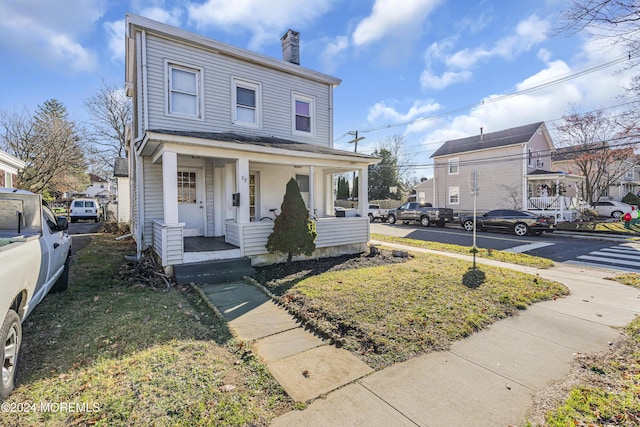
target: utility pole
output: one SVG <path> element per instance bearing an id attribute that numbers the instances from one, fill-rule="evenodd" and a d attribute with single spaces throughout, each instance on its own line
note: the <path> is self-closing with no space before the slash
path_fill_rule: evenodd
<path id="1" fill-rule="evenodd" d="M 347 141 L 350 143 L 354 143 L 354 153 L 357 153 L 357 145 L 358 141 L 365 139 L 365 137 L 358 137 L 358 132 L 357 130 L 355 131 L 350 131 L 347 133 L 355 138 L 351 141 Z M 356 176 L 356 172 L 354 169 L 353 174 L 353 182 L 352 199 L 355 199 L 355 190 Z"/>

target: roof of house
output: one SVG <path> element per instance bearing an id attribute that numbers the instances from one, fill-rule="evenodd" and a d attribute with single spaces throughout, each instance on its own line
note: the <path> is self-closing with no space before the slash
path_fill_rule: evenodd
<path id="1" fill-rule="evenodd" d="M 95 174 L 91 173 L 89 173 L 90 182 L 92 183 L 101 182 L 106 182 L 108 181 Z"/>
<path id="2" fill-rule="evenodd" d="M 129 176 L 128 171 L 128 167 L 127 160 L 128 159 L 119 157 L 115 159 L 114 168 L 114 176 L 117 177 L 127 177 Z"/>
<path id="3" fill-rule="evenodd" d="M 181 39 L 190 43 L 194 43 L 216 52 L 262 65 L 273 69 L 277 69 L 288 73 L 297 75 L 335 86 L 337 86 L 341 83 L 341 79 L 294 64 L 240 48 L 168 25 L 157 21 L 132 14 L 126 13 L 127 35 L 133 37 L 131 33 L 132 27 L 139 27 L 149 31 L 172 37 L 176 39 Z"/>
<path id="4" fill-rule="evenodd" d="M 162 134 L 188 137 L 218 141 L 231 142 L 239 144 L 257 146 L 275 148 L 310 153 L 356 157 L 363 159 L 377 159 L 377 157 L 369 155 L 342 150 L 335 149 L 307 143 L 303 143 L 279 138 L 254 135 L 243 135 L 232 133 L 199 132 L 193 131 L 165 130 L 150 130 L 147 132 Z"/>
<path id="5" fill-rule="evenodd" d="M 544 123 L 544 121 L 490 133 L 476 135 L 460 139 L 447 141 L 437 150 L 431 156 L 431 158 L 491 148 L 495 148 L 528 142 Z"/>

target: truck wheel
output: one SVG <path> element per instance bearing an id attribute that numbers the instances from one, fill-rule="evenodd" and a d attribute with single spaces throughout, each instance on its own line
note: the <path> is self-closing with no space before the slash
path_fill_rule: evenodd
<path id="1" fill-rule="evenodd" d="M 389 224 L 395 224 L 396 220 L 396 219 L 395 215 L 391 214 L 390 216 L 389 214 L 388 220 Z"/>
<path id="2" fill-rule="evenodd" d="M 425 215 L 420 218 L 420 222 L 422 226 L 427 227 L 431 226 L 430 225 L 430 219 L 429 217 Z"/>
<path id="3" fill-rule="evenodd" d="M 10 395 L 14 388 L 15 382 L 15 377 L 17 368 L 18 356 L 22 338 L 21 322 L 19 317 L 15 311 L 10 309 L 7 314 L 2 325 L 0 332 L 3 344 L 1 348 L 3 364 L 2 367 L 2 381 L 0 387 L 0 399 L 4 400 Z"/>
<path id="4" fill-rule="evenodd" d="M 447 223 L 443 220 L 440 220 L 436 222 L 436 226 L 440 228 L 444 228 L 446 224 Z"/>
<path id="5" fill-rule="evenodd" d="M 71 255 L 69 254 L 66 259 L 63 272 L 57 280 L 51 289 L 51 292 L 58 292 L 66 290 L 68 288 L 69 278 L 69 271 L 70 265 Z"/>
<path id="6" fill-rule="evenodd" d="M 369 218 L 369 220 L 372 224 L 375 220 L 375 219 L 372 214 L 368 214 Z"/>

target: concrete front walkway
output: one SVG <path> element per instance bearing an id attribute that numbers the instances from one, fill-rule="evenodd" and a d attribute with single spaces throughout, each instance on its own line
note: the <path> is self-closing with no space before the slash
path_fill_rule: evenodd
<path id="1" fill-rule="evenodd" d="M 478 258 L 477 263 L 515 269 L 565 283 L 571 290 L 571 296 L 553 301 L 538 303 L 517 315 L 499 322 L 489 328 L 453 344 L 451 350 L 427 354 L 376 372 L 311 403 L 304 411 L 293 411 L 275 419 L 273 426 L 405 426 L 519 426 L 525 421 L 535 393 L 551 383 L 564 379 L 577 354 L 606 351 L 612 341 L 621 335 L 616 328 L 627 325 L 640 311 L 640 291 L 605 279 L 613 274 L 583 268 L 563 267 L 541 270 L 486 260 Z M 435 252 L 383 242 L 371 243 L 406 249 L 415 252 Z M 466 255 L 446 254 L 457 258 L 471 259 Z"/>
<path id="2" fill-rule="evenodd" d="M 318 397 L 373 372 L 371 368 L 347 351 L 330 345 L 310 332 L 303 329 L 288 312 L 274 303 L 269 297 L 255 287 L 243 282 L 201 286 L 202 290 L 227 321 L 230 328 L 239 339 L 252 342 L 255 351 L 290 397 L 299 402 L 304 402 Z"/>

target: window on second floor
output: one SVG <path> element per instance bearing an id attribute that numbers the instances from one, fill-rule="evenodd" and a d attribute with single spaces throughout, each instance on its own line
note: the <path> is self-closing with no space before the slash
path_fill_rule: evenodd
<path id="1" fill-rule="evenodd" d="M 169 63 L 167 68 L 168 72 L 168 99 L 167 112 L 170 114 L 177 114 L 191 116 L 201 118 L 201 70 L 197 69 Z"/>
<path id="2" fill-rule="evenodd" d="M 292 130 L 294 134 L 306 136 L 314 136 L 315 130 L 315 101 L 313 97 L 306 96 L 294 93 L 293 96 L 293 128 Z"/>
<path id="3" fill-rule="evenodd" d="M 244 126 L 255 127 L 260 127 L 261 121 L 261 88 L 260 84 L 236 79 L 233 79 L 233 90 L 232 94 L 233 110 L 233 123 Z"/>
<path id="4" fill-rule="evenodd" d="M 451 175 L 455 175 L 459 174 L 459 158 L 448 159 L 448 174 Z"/>

